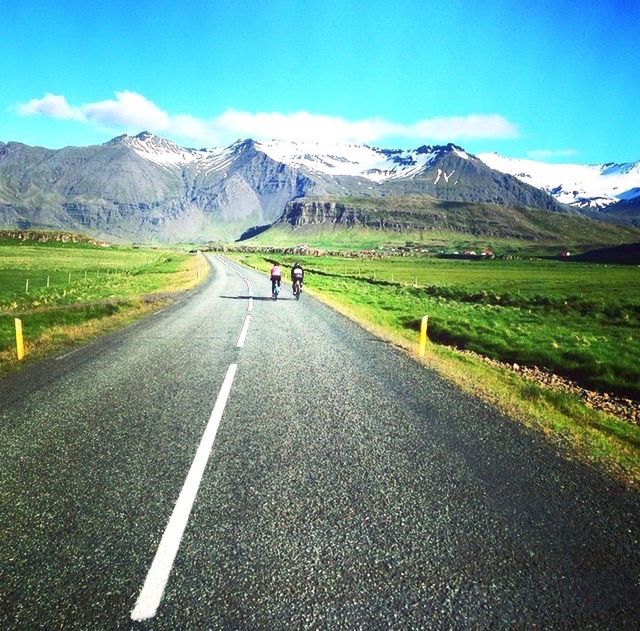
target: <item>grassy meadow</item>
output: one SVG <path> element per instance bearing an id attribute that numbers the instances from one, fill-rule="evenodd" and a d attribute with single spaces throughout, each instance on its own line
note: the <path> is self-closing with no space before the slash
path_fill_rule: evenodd
<path id="1" fill-rule="evenodd" d="M 23 322 L 27 357 L 36 357 L 89 338 L 98 333 L 126 323 L 156 308 L 164 294 L 185 289 L 196 284 L 207 269 L 201 257 L 170 251 L 124 247 L 103 247 L 82 243 L 70 243 L 0 240 L 0 372 L 16 366 L 14 318 L 19 317 Z"/>
<path id="2" fill-rule="evenodd" d="M 571 378 L 586 387 L 640 400 L 640 268 L 632 266 L 610 266 L 545 260 L 457 260 L 422 257 L 389 257 L 381 259 L 278 256 L 279 263 L 290 266 L 295 258 L 305 264 L 307 289 L 377 334 L 413 351 L 417 349 L 419 322 L 423 315 L 429 315 L 427 362 L 460 385 L 494 403 L 508 413 L 543 432 L 573 454 L 603 466 L 622 479 L 640 488 L 640 427 L 587 407 L 576 395 L 550 390 L 514 373 L 490 366 L 471 356 L 458 353 L 453 347 L 469 349 L 499 360 L 542 367 Z M 248 265 L 267 272 L 273 254 L 234 254 L 234 258 Z"/>

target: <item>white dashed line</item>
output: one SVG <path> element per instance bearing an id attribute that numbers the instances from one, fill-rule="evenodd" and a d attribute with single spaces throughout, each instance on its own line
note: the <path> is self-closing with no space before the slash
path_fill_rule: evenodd
<path id="1" fill-rule="evenodd" d="M 251 314 L 246 315 L 244 325 L 237 343 L 237 348 L 242 348 L 244 345 L 248 331 L 249 326 L 251 319 Z"/>
<path id="2" fill-rule="evenodd" d="M 230 364 L 213 410 L 193 461 L 148 573 L 143 587 L 131 615 L 132 620 L 140 621 L 152 618 L 155 614 L 162 598 L 184 531 L 186 527 L 215 438 L 231 389 L 238 364 Z"/>

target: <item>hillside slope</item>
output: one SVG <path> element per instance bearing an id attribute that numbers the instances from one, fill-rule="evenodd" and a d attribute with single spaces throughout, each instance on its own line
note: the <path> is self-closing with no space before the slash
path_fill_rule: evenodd
<path id="1" fill-rule="evenodd" d="M 452 235 L 488 242 L 517 241 L 587 247 L 636 241 L 640 235 L 639 229 L 602 223 L 582 216 L 522 207 L 517 208 L 496 204 L 442 201 L 429 196 L 408 195 L 376 197 L 319 197 L 294 200 L 288 203 L 282 216 L 272 227 L 250 242 L 267 243 L 278 234 L 277 239 L 282 240 L 283 230 L 289 233 L 292 243 L 308 240 L 311 244 L 321 234 L 341 229 L 366 230 L 370 241 L 372 231 L 379 233 L 379 241 L 384 242 L 394 235 L 411 235 L 425 241 L 450 240 Z"/>

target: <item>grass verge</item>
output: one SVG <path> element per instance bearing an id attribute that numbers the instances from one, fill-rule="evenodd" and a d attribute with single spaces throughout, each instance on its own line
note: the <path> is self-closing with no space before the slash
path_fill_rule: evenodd
<path id="1" fill-rule="evenodd" d="M 192 256 L 169 251 L 134 251 L 122 248 L 91 248 L 86 245 L 66 247 L 35 244 L 26 245 L 0 244 L 0 274 L 15 279 L 21 275 L 29 277 L 31 284 L 29 293 L 24 290 L 25 280 L 3 284 L 0 294 L 0 374 L 17 371 L 30 362 L 54 353 L 68 351 L 98 336 L 124 326 L 165 306 L 183 292 L 194 287 L 207 277 L 209 266 L 203 256 Z M 14 318 L 22 319 L 26 354 L 22 362 L 16 356 Z"/>

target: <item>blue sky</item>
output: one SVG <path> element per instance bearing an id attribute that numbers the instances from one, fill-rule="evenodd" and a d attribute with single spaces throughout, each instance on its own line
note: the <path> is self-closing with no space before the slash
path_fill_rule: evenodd
<path id="1" fill-rule="evenodd" d="M 637 161 L 640 157 L 640 1 L 557 2 L 386 0 L 339 1 L 291 0 L 182 1 L 0 0 L 0 139 L 50 147 L 101 143 L 116 135 L 149 130 L 191 147 L 225 145 L 238 138 L 320 138 L 390 147 L 408 147 L 452 141 L 473 152 L 496 151 L 509 156 L 573 162 Z"/>

